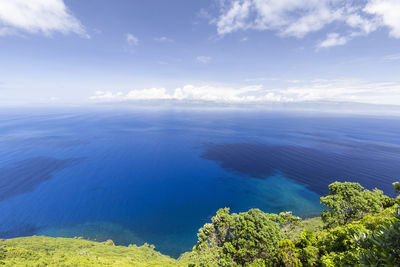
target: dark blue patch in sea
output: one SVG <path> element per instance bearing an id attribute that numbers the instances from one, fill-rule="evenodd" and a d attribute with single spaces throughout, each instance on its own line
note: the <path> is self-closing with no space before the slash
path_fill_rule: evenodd
<path id="1" fill-rule="evenodd" d="M 385 181 L 391 181 L 400 174 L 400 166 L 398 157 L 389 157 L 387 154 L 377 153 L 368 146 L 352 147 L 350 153 L 348 148 L 340 152 L 325 151 L 318 148 L 312 148 L 292 145 L 286 146 L 275 146 L 260 144 L 239 143 L 237 144 L 208 144 L 205 152 L 202 157 L 209 160 L 213 160 L 219 162 L 222 167 L 230 171 L 234 171 L 254 178 L 265 179 L 277 174 L 281 174 L 301 184 L 303 184 L 313 191 L 321 195 L 328 193 L 327 185 L 335 181 L 340 181 L 359 182 L 364 186 L 371 189 L 377 187 L 383 189 L 389 194 L 393 195 L 393 189 L 391 183 L 385 183 Z M 392 148 L 388 151 L 394 155 L 400 155 L 400 147 Z M 386 152 L 386 147 L 383 147 L 379 150 Z M 380 149 L 375 146 L 374 149 Z"/>

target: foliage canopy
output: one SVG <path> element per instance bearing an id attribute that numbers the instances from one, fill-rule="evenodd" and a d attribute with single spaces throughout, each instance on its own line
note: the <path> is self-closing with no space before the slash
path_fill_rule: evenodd
<path id="1" fill-rule="evenodd" d="M 320 202 L 330 208 L 322 212 L 322 219 L 328 228 L 346 224 L 352 221 L 361 219 L 363 217 L 367 214 L 377 212 L 382 210 L 384 201 L 388 198 L 381 190 L 375 189 L 372 191 L 365 189 L 359 183 L 343 182 L 345 183 L 335 182 L 329 185 L 329 194 L 320 198 Z"/>
<path id="2" fill-rule="evenodd" d="M 195 253 L 201 262 L 205 265 L 211 265 L 216 263 L 220 266 L 232 266 L 237 265 L 242 266 L 248 263 L 252 263 L 265 264 L 269 265 L 276 261 L 279 243 L 283 236 L 280 230 L 279 224 L 275 221 L 276 217 L 263 212 L 258 209 L 252 209 L 247 212 L 236 214 L 237 213 L 230 214 L 229 209 L 225 208 L 219 210 L 216 215 L 211 219 L 212 223 L 205 224 L 199 231 L 198 236 L 198 242 L 194 248 Z"/>

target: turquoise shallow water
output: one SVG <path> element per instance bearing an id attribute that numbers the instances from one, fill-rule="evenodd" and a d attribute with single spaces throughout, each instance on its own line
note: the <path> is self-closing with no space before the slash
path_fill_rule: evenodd
<path id="1" fill-rule="evenodd" d="M 307 217 L 318 215 L 322 208 L 319 203 L 319 197 L 326 192 L 328 183 L 337 180 L 359 181 L 369 188 L 378 187 L 391 194 L 393 181 L 400 176 L 400 120 L 393 118 L 314 116 L 307 115 L 236 111 L 140 110 L 4 110 L 0 111 L 0 238 L 38 234 L 72 237 L 81 236 L 97 240 L 113 239 L 119 245 L 153 243 L 159 251 L 175 257 L 195 245 L 197 230 L 213 216 L 218 208 L 230 207 L 233 212 L 245 211 L 251 208 L 259 208 L 266 212 L 293 211 L 296 215 Z"/>

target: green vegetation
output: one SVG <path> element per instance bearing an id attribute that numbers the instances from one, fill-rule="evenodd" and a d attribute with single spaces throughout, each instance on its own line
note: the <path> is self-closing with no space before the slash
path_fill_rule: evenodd
<path id="1" fill-rule="evenodd" d="M 335 182 L 329 185 L 329 193 L 327 196 L 321 197 L 321 203 L 330 208 L 322 212 L 322 218 L 327 227 L 331 227 L 340 225 L 344 225 L 352 221 L 360 219 L 366 214 L 378 212 L 378 211 L 382 210 L 384 201 L 389 197 L 384 196 L 382 191 L 375 189 L 371 191 L 364 189 L 360 184 L 347 182 L 342 183 L 338 182 Z"/>
<path id="2" fill-rule="evenodd" d="M 304 231 L 308 231 L 315 232 L 319 231 L 323 229 L 324 224 L 321 218 L 322 217 L 316 217 L 314 218 L 306 219 L 301 221 L 297 224 L 291 224 L 287 225 L 281 229 L 285 234 L 285 237 L 290 240 L 294 240 L 299 237 L 300 234 Z"/>
<path id="3" fill-rule="evenodd" d="M 102 243 L 80 239 L 68 238 L 62 238 L 40 237 L 34 236 L 4 240 L 0 240 L 0 265 L 9 266 L 188 266 L 183 261 L 179 262 L 176 260 L 155 251 L 153 246 L 145 245 L 139 247 L 134 245 L 128 247 L 122 246 L 115 246 L 111 240 Z"/>
<path id="4" fill-rule="evenodd" d="M 212 223 L 207 224 L 199 230 L 197 245 L 193 248 L 193 252 L 185 254 L 182 258 L 192 262 L 198 266 L 345 266 L 356 266 L 362 264 L 369 266 L 399 266 L 400 260 L 400 222 L 398 214 L 398 200 L 392 199 L 384 195 L 382 191 L 376 189 L 372 191 L 364 189 L 359 183 L 346 183 L 335 182 L 329 186 L 329 194 L 321 198 L 321 203 L 327 206 L 321 217 L 302 221 L 290 213 L 268 214 L 256 209 L 240 214 L 230 214 L 227 208 L 218 211 L 216 216 L 212 218 Z M 395 183 L 395 191 L 399 192 L 399 184 Z"/>
<path id="5" fill-rule="evenodd" d="M 383 227 L 373 232 L 368 235 L 364 234 L 360 236 L 361 244 L 365 249 L 365 253 L 361 257 L 360 261 L 362 265 L 369 266 L 400 266 L 400 210 L 398 207 L 395 212 L 393 217 L 388 219 L 388 221 L 383 223 Z M 400 183 L 397 182 L 393 184 L 395 187 L 395 192 L 400 193 Z M 399 196 L 396 198 L 399 199 Z M 400 202 L 398 199 L 397 202 Z"/>
<path id="6" fill-rule="evenodd" d="M 329 193 L 321 198 L 321 203 L 327 206 L 321 217 L 302 220 L 288 212 L 283 212 L 278 215 L 265 213 L 258 209 L 254 209 L 241 213 L 231 213 L 228 208 L 220 209 L 210 222 L 199 229 L 197 242 L 192 251 L 184 254 L 177 260 L 156 252 L 153 247 L 146 244 L 140 247 L 133 245 L 127 247 L 117 246 L 111 241 L 101 243 L 79 239 L 32 237 L 0 240 L 0 264 L 7 266 L 170 266 L 358 266 L 400 266 L 400 213 L 399 208 L 400 200 L 387 197 L 379 190 L 367 190 L 357 183 L 343 183 L 335 182 L 329 186 Z M 400 183 L 394 183 L 396 193 L 400 193 Z"/>
<path id="7" fill-rule="evenodd" d="M 218 211 L 216 216 L 212 218 L 212 223 L 205 224 L 204 227 L 199 230 L 198 241 L 194 249 L 195 252 L 194 257 L 204 265 L 232 266 L 232 264 L 243 265 L 250 262 L 257 262 L 257 264 L 271 264 L 276 261 L 278 252 L 279 241 L 282 239 L 283 235 L 280 230 L 279 223 L 275 222 L 271 214 L 267 214 L 257 209 L 252 209 L 247 212 L 238 214 L 229 214 L 229 209 L 225 208 Z"/>
<path id="8" fill-rule="evenodd" d="M 385 266 L 400 266 L 400 224 L 399 220 L 394 222 L 385 224 L 379 231 L 375 231 L 367 237 L 365 234 L 361 236 L 361 243 L 365 249 L 365 253 L 361 255 L 361 264 L 368 266 Z M 397 210 L 397 218 L 400 219 L 400 215 Z"/>
<path id="9" fill-rule="evenodd" d="M 397 182 L 393 183 L 393 184 L 395 188 L 395 192 L 399 193 L 400 195 L 400 182 Z"/>

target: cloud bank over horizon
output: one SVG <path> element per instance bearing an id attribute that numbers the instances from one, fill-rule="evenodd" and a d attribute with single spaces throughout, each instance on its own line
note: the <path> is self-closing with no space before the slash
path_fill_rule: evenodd
<path id="1" fill-rule="evenodd" d="M 267 88 L 262 85 L 253 85 L 241 87 L 221 86 L 205 85 L 197 86 L 188 84 L 171 90 L 162 87 L 158 88 L 153 88 L 132 90 L 126 93 L 121 92 L 103 91 L 98 91 L 89 99 L 96 102 L 114 102 L 164 100 L 176 100 L 184 102 L 199 101 L 218 103 L 238 104 L 255 103 L 270 103 L 268 102 L 281 103 L 314 102 L 349 102 L 382 105 L 400 105 L 400 83 L 390 82 L 370 82 L 359 80 L 334 80 L 316 79 L 308 81 L 287 81 L 290 85 L 280 88 Z"/>

